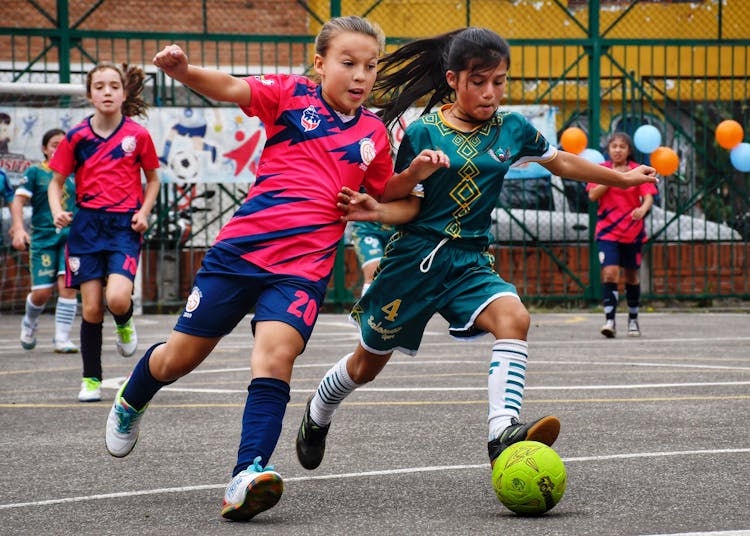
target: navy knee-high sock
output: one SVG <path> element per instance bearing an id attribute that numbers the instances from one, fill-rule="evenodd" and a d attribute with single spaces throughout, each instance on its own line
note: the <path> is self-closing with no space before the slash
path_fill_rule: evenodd
<path id="1" fill-rule="evenodd" d="M 124 315 L 116 315 L 110 311 L 114 319 L 116 325 L 121 326 L 127 323 L 133 315 L 134 307 L 132 298 L 130 304 L 129 308 Z"/>
<path id="2" fill-rule="evenodd" d="M 234 476 L 251 465 L 257 456 L 261 456 L 261 465 L 267 465 L 279 439 L 286 407 L 290 399 L 290 385 L 284 381 L 272 378 L 254 378 L 249 386 L 247 398 L 243 416 L 242 430 L 237 462 L 232 474 Z"/>
<path id="3" fill-rule="evenodd" d="M 640 301 L 641 288 L 640 283 L 636 284 L 626 284 L 626 298 L 629 310 L 629 319 L 637 318 L 639 309 Z"/>
<path id="4" fill-rule="evenodd" d="M 102 341 L 102 334 L 103 322 L 92 323 L 82 319 L 80 331 L 81 347 L 81 356 L 83 364 L 83 377 L 96 378 L 102 381 L 102 365 L 101 361 Z"/>
<path id="5" fill-rule="evenodd" d="M 162 387 L 173 383 L 173 381 L 163 382 L 155 379 L 151 374 L 149 368 L 149 361 L 153 350 L 165 342 L 159 342 L 150 347 L 136 365 L 129 378 L 126 386 L 121 396 L 130 406 L 139 411 L 145 407 L 152 398 Z"/>
<path id="6" fill-rule="evenodd" d="M 603 283 L 603 302 L 605 317 L 608 320 L 615 320 L 616 312 L 618 301 L 618 293 L 617 291 L 618 287 L 617 283 Z"/>

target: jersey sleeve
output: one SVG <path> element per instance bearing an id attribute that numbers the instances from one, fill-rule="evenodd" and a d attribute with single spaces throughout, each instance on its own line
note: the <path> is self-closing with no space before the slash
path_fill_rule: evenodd
<path id="1" fill-rule="evenodd" d="M 264 123 L 273 123 L 279 114 L 279 108 L 282 101 L 282 96 L 287 90 L 287 86 L 294 82 L 288 77 L 277 75 L 263 75 L 259 76 L 252 76 L 244 78 L 250 87 L 251 91 L 251 103 L 247 106 L 242 106 L 241 109 L 246 115 L 258 117 Z"/>
<path id="2" fill-rule="evenodd" d="M 160 168 L 160 164 L 153 140 L 148 131 L 144 127 L 144 133 L 142 136 L 141 167 L 145 170 L 151 170 Z"/>
<path id="3" fill-rule="evenodd" d="M 512 165 L 519 166 L 528 162 L 547 162 L 554 159 L 557 155 L 557 149 L 549 143 L 539 131 L 523 116 L 515 112 L 512 113 L 521 121 L 520 139 L 523 140 L 517 158 Z"/>
<path id="4" fill-rule="evenodd" d="M 75 170 L 75 157 L 72 142 L 71 135 L 67 134 L 62 140 L 55 151 L 49 165 L 52 170 L 66 176 L 72 174 Z"/>
<path id="5" fill-rule="evenodd" d="M 658 190 L 655 184 L 651 183 L 644 183 L 639 185 L 639 189 L 641 197 L 643 197 L 648 194 L 653 195 L 658 195 Z"/>
<path id="6" fill-rule="evenodd" d="M 13 201 L 14 195 L 14 191 L 8 179 L 7 180 L 7 175 L 3 169 L 0 169 L 0 196 L 4 199 L 7 204 Z"/>
<path id="7" fill-rule="evenodd" d="M 393 161 L 391 155 L 391 151 L 385 127 L 380 124 L 379 129 L 374 137 L 375 147 L 375 156 L 368 166 L 364 179 L 364 186 L 367 192 L 374 196 L 379 197 L 384 192 L 386 184 L 392 177 L 394 173 Z M 379 118 L 375 120 L 380 122 Z"/>

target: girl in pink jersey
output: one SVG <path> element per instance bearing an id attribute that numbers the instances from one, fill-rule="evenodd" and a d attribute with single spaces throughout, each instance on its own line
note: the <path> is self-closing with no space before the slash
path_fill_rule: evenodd
<path id="1" fill-rule="evenodd" d="M 600 331 L 606 338 L 614 338 L 616 334 L 615 318 L 617 309 L 620 268 L 624 269 L 626 298 L 629 312 L 627 335 L 638 338 L 641 334 L 638 319 L 638 313 L 640 302 L 640 285 L 639 274 L 642 246 L 647 240 L 644 223 L 644 218 L 652 206 L 657 189 L 654 184 L 647 183 L 623 189 L 589 182 L 587 189 L 591 201 L 599 202 L 598 219 L 595 233 L 599 252 L 605 321 Z M 608 141 L 608 154 L 610 159 L 600 165 L 624 172 L 639 166 L 633 159 L 634 147 L 631 137 L 626 132 L 615 132 Z"/>
<path id="2" fill-rule="evenodd" d="M 238 104 L 245 114 L 259 117 L 265 126 L 267 139 L 258 167 L 256 180 L 241 207 L 223 228 L 204 258 L 186 305 L 166 343 L 155 344 L 147 351 L 117 394 L 107 422 L 106 446 L 112 456 L 124 457 L 134 448 L 138 435 L 138 421 L 158 390 L 195 369 L 251 310 L 254 342 L 250 359 L 252 377 L 245 406 L 237 461 L 224 496 L 221 515 L 230 520 L 247 520 L 278 503 L 284 486 L 280 475 L 267 465 L 279 438 L 286 406 L 289 400 L 292 369 L 297 356 L 303 352 L 323 302 L 336 251 L 345 229 L 336 200 L 341 187 L 363 188 L 381 198 L 402 198 L 420 181 L 448 162 L 442 151 L 422 151 L 407 169 L 394 177 L 387 132 L 378 117 L 363 107 L 376 79 L 378 58 L 384 49 L 384 38 L 380 30 L 361 17 L 339 17 L 324 24 L 315 42 L 314 68 L 321 83 L 297 75 L 277 75 L 237 78 L 223 72 L 190 65 L 183 49 L 171 44 L 156 55 L 153 62 L 169 76 L 209 98 Z"/>
<path id="3" fill-rule="evenodd" d="M 49 204 L 55 226 L 62 229 L 70 224 L 66 255 L 66 287 L 80 288 L 82 301 L 81 350 L 83 365 L 83 379 L 78 397 L 81 402 L 101 400 L 102 367 L 101 363 L 102 335 L 105 302 L 114 319 L 118 352 L 125 357 L 133 355 L 137 347 L 137 337 L 132 317 L 133 307 L 132 296 L 143 234 L 148 226 L 148 218 L 159 191 L 159 181 L 156 171 L 160 165 L 152 139 L 147 130 L 129 117 L 144 114 L 147 106 L 141 95 L 145 74 L 141 68 L 124 65 L 122 70 L 114 64 L 105 63 L 96 66 L 88 73 L 86 83 L 87 95 L 96 112 L 71 129 L 59 145 L 50 163 L 54 176 L 48 188 Z M 77 214 L 65 211 L 61 207 L 62 189 L 65 178 L 75 172 Z M 141 169 L 146 179 L 145 193 L 142 185 Z"/>

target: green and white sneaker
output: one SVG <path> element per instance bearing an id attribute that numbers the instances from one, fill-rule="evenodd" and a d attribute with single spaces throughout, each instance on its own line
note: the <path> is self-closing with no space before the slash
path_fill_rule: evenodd
<path id="1" fill-rule="evenodd" d="M 81 402 L 91 402 L 100 401 L 102 397 L 101 382 L 99 379 L 90 377 L 83 377 L 81 385 L 81 389 L 78 395 L 78 400 Z"/>
<path id="2" fill-rule="evenodd" d="M 147 405 L 139 411 L 131 407 L 122 396 L 128 381 L 127 379 L 118 391 L 108 417 L 107 421 L 105 437 L 105 444 L 108 451 L 113 457 L 125 457 L 132 451 L 138 439 L 139 434 L 138 427 L 139 421 L 148 406 Z"/>
<path id="3" fill-rule="evenodd" d="M 272 507 L 279 501 L 284 489 L 283 480 L 280 474 L 274 471 L 274 466 L 264 467 L 260 465 L 261 456 L 257 456 L 251 466 L 236 475 L 227 487 L 223 501 L 221 514 L 224 518 L 237 521 L 246 521 L 251 519 L 256 515 Z"/>
<path id="4" fill-rule="evenodd" d="M 117 341 L 116 342 L 116 347 L 119 354 L 124 357 L 131 357 L 136 351 L 138 342 L 138 338 L 132 316 L 125 324 L 119 325 L 115 324 Z"/>

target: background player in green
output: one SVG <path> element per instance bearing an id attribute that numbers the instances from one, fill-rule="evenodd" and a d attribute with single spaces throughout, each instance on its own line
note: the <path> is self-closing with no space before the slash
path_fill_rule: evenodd
<path id="1" fill-rule="evenodd" d="M 364 295 L 371 284 L 380 259 L 384 252 L 386 245 L 396 229 L 394 225 L 385 224 L 377 222 L 366 222 L 354 221 L 351 225 L 353 246 L 362 272 L 363 280 L 363 284 L 360 295 Z"/>
<path id="2" fill-rule="evenodd" d="M 36 332 L 39 317 L 57 287 L 58 295 L 55 310 L 55 335 L 53 339 L 54 351 L 58 353 L 77 353 L 79 348 L 71 341 L 70 335 L 77 308 L 76 290 L 66 288 L 64 283 L 65 265 L 65 249 L 69 228 L 58 229 L 54 226 L 47 196 L 47 188 L 54 174 L 47 164 L 66 133 L 60 129 L 51 129 L 44 134 L 42 140 L 42 151 L 45 157 L 44 161 L 27 169 L 22 182 L 17 186 L 11 209 L 12 221 L 11 234 L 13 247 L 21 252 L 30 246 L 30 257 L 31 291 L 26 298 L 25 313 L 22 322 L 20 339 L 23 349 L 30 350 L 36 346 Z M 75 211 L 75 184 L 72 177 L 68 177 L 64 186 L 62 201 L 64 210 Z M 32 205 L 31 237 L 23 226 L 23 207 L 30 201 Z"/>
<path id="3" fill-rule="evenodd" d="M 360 342 L 354 352 L 343 357 L 326 374 L 308 403 L 297 437 L 297 455 L 302 465 L 311 470 L 321 463 L 331 419 L 344 398 L 361 385 L 374 379 L 396 349 L 413 356 L 417 352 L 427 323 L 436 312 L 448 320 L 452 336 L 467 338 L 489 333 L 494 337 L 489 363 L 488 453 L 492 463 L 506 446 L 527 438 L 551 445 L 559 434 L 560 420 L 550 415 L 525 424 L 519 421 L 525 385 L 530 317 L 512 284 L 506 282 L 494 271 L 494 259 L 488 251 L 491 216 L 509 166 L 535 160 L 553 173 L 571 178 L 623 187 L 657 180 L 652 167 L 644 166 L 622 173 L 599 166 L 575 155 L 556 150 L 521 114 L 498 111 L 510 67 L 510 50 L 507 43 L 491 30 L 471 27 L 407 44 L 382 59 L 379 89 L 399 96 L 384 107 L 383 120 L 390 126 L 416 101 L 431 94 L 426 110 L 441 102 L 448 102 L 437 112 L 425 115 L 408 126 L 398 152 L 397 170 L 423 147 L 441 150 L 450 158 L 450 167 L 438 170 L 416 187 L 409 199 L 380 205 L 367 195 L 342 189 L 342 208 L 348 207 L 349 219 L 397 223 L 407 222 L 389 243 L 369 291 L 355 304 L 350 316 L 360 327 Z"/>

